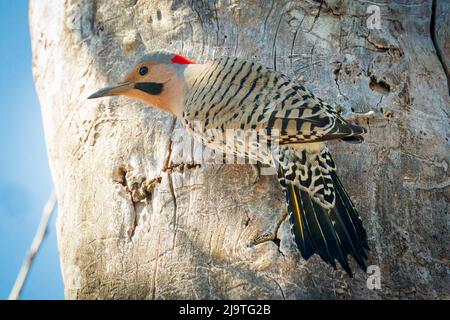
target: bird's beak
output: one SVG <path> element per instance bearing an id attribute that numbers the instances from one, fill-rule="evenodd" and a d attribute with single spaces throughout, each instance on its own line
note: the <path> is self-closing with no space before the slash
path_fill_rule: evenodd
<path id="1" fill-rule="evenodd" d="M 133 89 L 135 84 L 131 83 L 122 83 L 117 85 L 104 88 L 99 90 L 93 94 L 88 97 L 88 99 L 92 99 L 109 96 L 114 96 L 121 95 L 127 91 Z"/>

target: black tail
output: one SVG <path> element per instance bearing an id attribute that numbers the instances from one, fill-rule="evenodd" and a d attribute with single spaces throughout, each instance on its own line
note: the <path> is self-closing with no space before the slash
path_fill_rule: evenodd
<path id="1" fill-rule="evenodd" d="M 298 184 L 291 182 L 293 176 L 286 175 L 280 165 L 279 174 L 280 182 L 285 190 L 289 213 L 292 232 L 296 243 L 305 261 L 316 252 L 326 262 L 336 268 L 336 259 L 351 277 L 352 273 L 347 258 L 348 254 L 352 255 L 362 270 L 366 271 L 365 259 L 367 259 L 366 250 L 369 250 L 367 236 L 358 213 L 336 174 L 334 170 L 330 170 L 329 174 L 330 180 L 326 183 L 334 185 L 335 201 L 333 207 L 327 208 L 317 202 L 304 188 L 300 188 Z"/>

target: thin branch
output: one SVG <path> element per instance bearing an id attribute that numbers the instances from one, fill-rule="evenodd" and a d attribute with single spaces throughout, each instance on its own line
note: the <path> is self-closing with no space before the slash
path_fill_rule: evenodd
<path id="1" fill-rule="evenodd" d="M 27 255 L 22 265 L 21 269 L 13 287 L 10 294 L 8 298 L 10 300 L 17 300 L 19 297 L 27 277 L 35 256 L 39 250 L 43 240 L 47 232 L 50 219 L 53 212 L 56 206 L 57 201 L 55 192 L 53 191 L 50 196 L 45 205 L 42 212 L 41 220 Z"/>

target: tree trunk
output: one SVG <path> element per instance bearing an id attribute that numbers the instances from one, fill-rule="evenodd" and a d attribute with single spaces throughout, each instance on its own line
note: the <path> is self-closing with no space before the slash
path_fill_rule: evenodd
<path id="1" fill-rule="evenodd" d="M 33 52 L 33 70 L 42 109 L 49 159 L 59 203 L 58 238 L 66 299 L 110 298 L 159 299 L 183 298 L 206 299 L 407 298 L 450 298 L 449 255 L 449 107 L 450 103 L 448 87 L 450 5 L 444 1 L 388 1 L 380 5 L 381 29 L 368 29 L 367 21 L 373 18 L 368 2 L 344 0 L 308 1 L 231 1 L 41 0 L 31 2 L 30 15 Z M 341 270 L 335 271 L 315 255 L 306 262 L 302 259 L 291 238 L 284 197 L 275 176 L 264 176 L 254 185 L 251 166 L 195 163 L 181 151 L 186 145 L 186 133 L 175 119 L 125 97 L 87 101 L 86 97 L 101 87 L 118 82 L 140 55 L 155 49 L 168 49 L 200 62 L 226 55 L 263 63 L 303 82 L 317 95 L 341 108 L 343 113 L 368 129 L 365 144 L 334 143 L 330 145 L 340 175 L 364 221 L 371 246 L 369 265 L 380 266 L 381 289 L 369 290 L 366 282 L 370 275 L 359 270 L 352 280 Z M 268 240 L 253 246 L 253 239 L 265 234 Z M 361 118 L 354 113 L 374 111 L 373 117 Z"/>

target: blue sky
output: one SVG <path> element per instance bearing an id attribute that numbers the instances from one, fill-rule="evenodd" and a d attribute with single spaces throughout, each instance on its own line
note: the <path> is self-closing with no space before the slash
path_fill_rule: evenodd
<path id="1" fill-rule="evenodd" d="M 42 208 L 52 190 L 52 184 L 47 159 L 40 109 L 34 86 L 31 69 L 31 50 L 28 20 L 28 0 L 1 0 L 0 5 L 0 147 L 1 152 L 0 165 L 0 299 L 7 298 L 38 225 Z M 55 217 L 54 213 L 49 232 L 36 258 L 21 296 L 24 299 L 63 299 L 63 288 L 56 244 Z"/>

